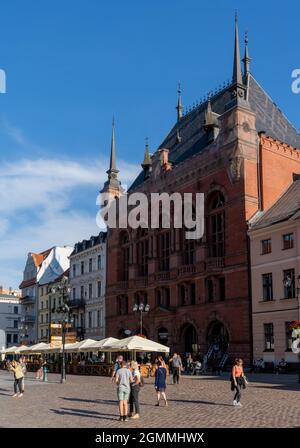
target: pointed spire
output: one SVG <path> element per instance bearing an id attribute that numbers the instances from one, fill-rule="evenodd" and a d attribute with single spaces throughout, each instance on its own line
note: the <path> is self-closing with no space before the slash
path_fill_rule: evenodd
<path id="1" fill-rule="evenodd" d="M 107 172 L 109 180 L 110 179 L 116 179 L 117 177 L 117 173 L 119 172 L 116 167 L 116 159 L 115 140 L 115 120 L 113 115 L 112 126 L 111 146 L 110 158 L 110 162 L 109 169 Z"/>
<path id="2" fill-rule="evenodd" d="M 248 42 L 248 33 L 246 30 L 245 35 L 245 41 L 244 39 L 245 45 L 245 51 L 243 60 L 244 66 L 244 76 L 246 77 L 250 72 L 250 64 L 251 58 L 249 57 Z"/>
<path id="3" fill-rule="evenodd" d="M 148 137 L 144 140 L 146 140 L 145 148 L 144 159 L 142 165 L 143 169 L 144 168 L 151 165 L 151 158 L 149 152 L 149 148 Z"/>
<path id="4" fill-rule="evenodd" d="M 181 100 L 181 86 L 179 81 L 178 84 L 178 91 L 177 89 L 178 97 L 178 102 L 176 107 L 177 111 L 177 121 L 178 121 L 182 118 L 183 114 L 183 108 Z"/>
<path id="5" fill-rule="evenodd" d="M 233 74 L 233 78 L 232 80 L 234 84 L 242 84 L 242 74 L 241 69 L 240 50 L 239 46 L 238 25 L 238 20 L 237 11 L 235 14 L 235 34 L 234 55 Z"/>

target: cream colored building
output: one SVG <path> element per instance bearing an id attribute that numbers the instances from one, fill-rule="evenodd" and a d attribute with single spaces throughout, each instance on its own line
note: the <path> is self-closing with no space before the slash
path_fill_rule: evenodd
<path id="1" fill-rule="evenodd" d="M 257 214 L 250 223 L 249 233 L 251 249 L 252 304 L 253 336 L 253 359 L 263 358 L 265 362 L 272 362 L 276 364 L 283 358 L 290 363 L 298 363 L 298 356 L 291 351 L 292 338 L 289 323 L 295 320 L 300 320 L 300 194 L 300 176 L 295 176 L 293 182 L 287 190 L 272 207 L 265 211 Z"/>
<path id="2" fill-rule="evenodd" d="M 38 299 L 39 297 L 38 322 L 38 342 L 48 342 L 49 338 L 49 334 L 50 312 L 50 289 L 47 283 L 43 285 L 39 286 Z"/>

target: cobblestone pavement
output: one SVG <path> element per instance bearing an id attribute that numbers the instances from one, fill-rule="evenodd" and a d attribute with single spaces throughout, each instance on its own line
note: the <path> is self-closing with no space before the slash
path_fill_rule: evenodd
<path id="1" fill-rule="evenodd" d="M 140 393 L 141 411 L 141 419 L 119 423 L 118 418 L 118 411 L 116 397 L 116 388 L 108 377 L 68 376 L 66 384 L 59 384 L 59 375 L 49 375 L 49 383 L 41 383 L 36 381 L 32 373 L 27 373 L 24 397 L 12 399 L 13 389 L 13 376 L 7 372 L 0 371 L 0 427 L 85 427 L 96 428 L 115 427 L 148 428 L 222 427 L 300 427 L 300 386 L 295 375 L 280 375 L 254 374 L 248 376 L 250 383 L 242 397 L 243 408 L 232 407 L 232 393 L 230 389 L 229 377 L 227 373 L 220 377 L 183 377 L 180 385 L 169 384 L 167 388 L 169 407 L 155 407 L 156 398 L 152 379 L 146 380 L 146 384 Z"/>

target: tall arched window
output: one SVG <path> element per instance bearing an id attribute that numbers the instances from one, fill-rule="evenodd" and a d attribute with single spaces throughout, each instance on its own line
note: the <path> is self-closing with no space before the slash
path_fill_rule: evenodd
<path id="1" fill-rule="evenodd" d="M 121 235 L 121 280 L 124 281 L 128 281 L 129 273 L 129 265 L 130 249 L 129 236 L 127 232 L 123 232 Z"/>
<path id="2" fill-rule="evenodd" d="M 165 309 L 169 309 L 170 307 L 170 288 L 166 287 L 160 287 L 162 288 L 157 288 L 155 292 L 156 292 L 156 305 L 157 307 L 161 307 Z"/>
<path id="3" fill-rule="evenodd" d="M 159 233 L 157 236 L 157 240 L 159 264 L 159 270 L 162 271 L 168 271 L 170 266 L 170 231 L 166 231 Z"/>
<path id="4" fill-rule="evenodd" d="M 128 296 L 126 295 L 119 295 L 121 296 L 117 296 L 117 306 L 118 314 L 121 315 L 127 315 L 128 313 Z"/>
<path id="5" fill-rule="evenodd" d="M 136 248 L 137 252 L 137 256 L 138 272 L 139 276 L 147 276 L 148 274 L 148 266 L 149 248 L 149 244 L 148 233 L 147 229 L 140 229 L 138 230 L 137 239 L 137 243 Z"/>
<path id="6" fill-rule="evenodd" d="M 212 193 L 208 199 L 207 231 L 208 235 L 209 257 L 223 257 L 225 254 L 225 213 L 224 209 L 225 205 L 225 200 L 223 194 L 219 191 L 217 191 Z"/>

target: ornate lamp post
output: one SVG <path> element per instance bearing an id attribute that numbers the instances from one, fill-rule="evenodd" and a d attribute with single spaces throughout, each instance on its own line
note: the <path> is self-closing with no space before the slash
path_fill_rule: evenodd
<path id="1" fill-rule="evenodd" d="M 142 336 L 143 328 L 143 313 L 148 313 L 150 309 L 150 308 L 149 304 L 144 305 L 146 304 L 140 303 L 142 304 L 134 304 L 133 308 L 133 312 L 140 312 L 140 333 Z"/>
<path id="2" fill-rule="evenodd" d="M 73 320 L 70 317 L 70 309 L 67 303 L 71 289 L 68 284 L 68 277 L 63 277 L 61 284 L 57 285 L 58 286 L 52 288 L 52 294 L 59 294 L 62 299 L 62 305 L 55 310 L 57 314 L 62 314 L 61 324 L 62 332 L 62 357 L 61 378 L 61 383 L 66 383 L 65 355 L 65 337 L 67 325 Z"/>

